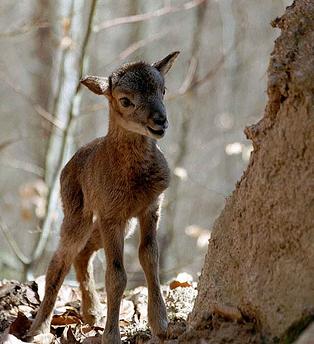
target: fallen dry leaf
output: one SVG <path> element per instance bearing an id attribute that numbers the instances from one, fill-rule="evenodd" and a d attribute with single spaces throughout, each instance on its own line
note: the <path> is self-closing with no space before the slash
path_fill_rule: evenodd
<path id="1" fill-rule="evenodd" d="M 88 324 L 85 324 L 81 326 L 81 332 L 84 334 L 86 334 L 92 331 L 93 329 L 93 327 L 92 326 Z"/>
<path id="2" fill-rule="evenodd" d="M 9 333 L 19 338 L 23 337 L 26 334 L 30 327 L 32 322 L 21 312 L 18 312 L 17 318 L 15 320 L 10 326 L 9 331 Z"/>
<path id="3" fill-rule="evenodd" d="M 85 325 L 82 325 L 80 329 L 83 334 L 88 334 L 86 333 L 90 334 L 90 332 L 94 331 L 96 335 L 99 331 L 103 332 L 104 330 L 104 328 L 97 326 L 92 326 L 88 324 L 83 324 Z"/>
<path id="4" fill-rule="evenodd" d="M 184 288 L 193 286 L 190 283 L 186 282 L 182 282 L 175 280 L 171 282 L 170 285 L 169 284 L 171 290 L 175 289 L 179 287 L 183 287 Z"/>
<path id="5" fill-rule="evenodd" d="M 33 287 L 33 289 L 27 288 L 26 291 L 26 297 L 29 302 L 30 303 L 36 306 L 38 306 L 40 303 L 40 301 L 37 290 L 37 286 L 36 288 L 34 284 Z"/>
<path id="6" fill-rule="evenodd" d="M 121 328 L 129 326 L 131 322 L 129 321 L 123 320 L 123 319 L 119 321 L 119 324 L 120 328 Z"/>
<path id="7" fill-rule="evenodd" d="M 51 325 L 55 326 L 59 326 L 75 324 L 82 324 L 83 322 L 80 315 L 77 313 L 72 309 L 71 309 L 69 310 L 68 310 L 64 313 L 60 315 L 54 315 L 52 319 Z"/>

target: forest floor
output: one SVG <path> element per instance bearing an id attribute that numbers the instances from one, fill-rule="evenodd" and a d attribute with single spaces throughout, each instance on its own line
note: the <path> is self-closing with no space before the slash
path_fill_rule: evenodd
<path id="1" fill-rule="evenodd" d="M 205 315 L 200 323 L 195 325 L 192 329 L 187 327 L 186 320 L 192 309 L 197 292 L 196 283 L 187 278 L 187 280 L 175 280 L 162 288 L 170 321 L 167 336 L 163 343 L 167 344 L 186 343 L 262 343 L 262 339 L 255 329 L 255 324 L 242 318 L 241 314 L 227 307 L 217 307 L 215 312 Z M 14 281 L 0 281 L 0 343 L 9 344 L 15 344 L 24 343 L 23 338 L 27 332 L 37 311 L 43 296 L 44 284 L 44 276 L 34 282 L 22 283 Z M 104 324 L 94 326 L 86 325 L 80 315 L 80 294 L 79 289 L 64 285 L 60 290 L 54 312 L 51 328 L 51 332 L 54 336 L 53 343 L 66 344 L 64 343 L 75 344 L 82 343 L 87 344 L 100 343 Z M 147 287 L 138 287 L 125 293 L 121 306 L 120 319 L 120 327 L 123 344 L 144 343 L 157 343 L 156 339 L 152 338 L 147 324 Z M 100 293 L 104 308 L 104 315 L 106 307 L 106 298 L 104 293 Z"/>

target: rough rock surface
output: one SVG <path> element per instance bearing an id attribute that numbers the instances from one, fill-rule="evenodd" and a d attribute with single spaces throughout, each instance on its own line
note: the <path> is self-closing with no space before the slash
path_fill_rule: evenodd
<path id="1" fill-rule="evenodd" d="M 288 327 L 314 306 L 314 0 L 297 0 L 288 8 L 283 16 L 274 20 L 273 25 L 281 29 L 281 36 L 276 40 L 268 71 L 268 103 L 261 121 L 245 130 L 246 135 L 252 140 L 254 149 L 247 169 L 238 183 L 234 192 L 228 199 L 224 210 L 215 222 L 199 284 L 199 292 L 189 322 L 193 327 L 207 312 L 211 312 L 217 303 L 238 308 L 244 317 L 254 320 L 265 338 L 281 337 Z"/>

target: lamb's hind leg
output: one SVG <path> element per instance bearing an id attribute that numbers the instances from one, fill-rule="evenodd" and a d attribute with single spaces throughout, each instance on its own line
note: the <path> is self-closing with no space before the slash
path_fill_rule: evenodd
<path id="1" fill-rule="evenodd" d="M 161 338 L 165 336 L 167 331 L 168 321 L 165 304 L 160 290 L 159 271 L 159 257 L 157 241 L 157 229 L 160 209 L 158 203 L 152 205 L 142 213 L 139 217 L 141 236 L 139 250 L 139 259 L 144 271 L 146 278 L 148 290 L 148 318 L 153 334 Z"/>
<path id="2" fill-rule="evenodd" d="M 84 321 L 92 325 L 96 324 L 100 324 L 101 320 L 104 316 L 104 308 L 101 304 L 96 290 L 94 277 L 93 270 L 93 260 L 95 253 L 101 246 L 101 239 L 99 231 L 97 226 L 95 223 L 93 230 L 89 239 L 86 245 L 82 251 L 77 256 L 74 261 L 74 265 L 76 272 L 78 282 L 79 282 L 82 295 L 81 310 L 83 317 Z"/>
<path id="3" fill-rule="evenodd" d="M 69 269 L 75 257 L 82 249 L 85 245 L 90 233 L 92 215 L 83 215 L 83 212 L 80 210 L 65 217 L 62 225 L 59 246 L 50 262 L 46 275 L 45 295 L 35 319 L 27 336 L 27 340 L 34 342 L 42 343 L 42 344 L 47 342 L 46 338 L 50 331 L 50 324 L 53 312 L 53 308 L 57 297 L 58 292 Z"/>

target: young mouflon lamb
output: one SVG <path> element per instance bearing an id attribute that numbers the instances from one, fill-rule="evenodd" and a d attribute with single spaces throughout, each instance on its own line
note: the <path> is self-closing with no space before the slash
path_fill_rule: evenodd
<path id="1" fill-rule="evenodd" d="M 106 267 L 105 282 L 107 297 L 107 311 L 106 324 L 101 343 L 121 344 L 119 328 L 119 312 L 121 300 L 126 286 L 127 278 L 123 260 L 124 239 L 128 223 L 131 218 L 137 218 L 140 225 L 139 259 L 145 273 L 148 289 L 148 319 L 153 335 L 160 337 L 165 336 L 168 322 L 165 305 L 160 289 L 158 262 L 158 249 L 156 236 L 160 211 L 162 194 L 168 186 L 170 175 L 166 160 L 156 144 L 157 140 L 163 137 L 168 126 L 167 116 L 164 103 L 165 85 L 164 77 L 171 67 L 179 52 L 174 52 L 152 65 L 144 62 L 138 62 L 125 64 L 118 68 L 108 77 L 88 76 L 80 81 L 97 95 L 103 95 L 109 100 L 109 126 L 107 136 L 96 139 L 78 150 L 61 172 L 61 192 L 64 214 L 59 243 L 47 270 L 45 296 L 36 317 L 28 334 L 28 341 L 43 343 L 49 342 L 50 324 L 57 294 L 73 262 L 82 293 L 82 313 L 85 321 L 93 325 L 103 317 L 93 277 L 91 257 L 96 250 L 104 247 L 106 258 Z"/>

